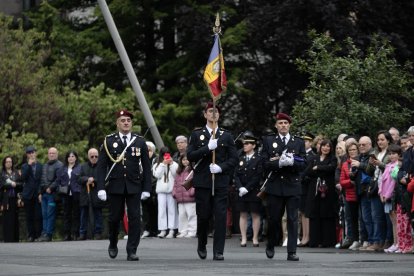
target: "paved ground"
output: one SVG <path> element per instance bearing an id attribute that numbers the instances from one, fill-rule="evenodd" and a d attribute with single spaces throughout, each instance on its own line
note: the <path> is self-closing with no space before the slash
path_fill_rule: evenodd
<path id="1" fill-rule="evenodd" d="M 127 262 L 125 250 L 126 240 L 119 241 L 119 256 L 113 260 L 108 258 L 107 251 L 108 241 L 81 241 L 65 242 L 0 244 L 0 275 L 97 275 L 101 276 L 114 275 L 234 275 L 346 275 L 414 275 L 414 254 L 404 255 L 376 253 L 358 253 L 349 250 L 298 248 L 299 262 L 286 262 L 286 248 L 277 247 L 274 259 L 270 260 L 266 258 L 264 251 L 264 243 L 257 248 L 253 248 L 250 243 L 246 248 L 239 247 L 239 237 L 234 237 L 230 240 L 226 240 L 225 260 L 221 262 L 212 260 L 212 243 L 210 238 L 208 248 L 208 256 L 206 260 L 199 260 L 196 251 L 197 239 L 167 239 L 151 238 L 142 240 L 138 252 L 140 262 Z"/>

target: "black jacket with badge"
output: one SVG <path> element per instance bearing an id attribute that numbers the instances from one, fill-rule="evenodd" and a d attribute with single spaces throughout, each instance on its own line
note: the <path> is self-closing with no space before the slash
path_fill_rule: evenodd
<path id="1" fill-rule="evenodd" d="M 187 150 L 187 157 L 190 162 L 197 163 L 201 158 L 202 160 L 194 170 L 193 185 L 196 188 L 212 188 L 212 175 L 209 167 L 212 162 L 212 151 L 209 150 L 208 145 L 211 136 L 206 127 L 196 129 L 192 132 Z M 217 147 L 215 150 L 215 163 L 222 169 L 222 173 L 215 174 L 215 188 L 226 188 L 230 183 L 231 176 L 237 163 L 238 159 L 236 146 L 230 133 L 222 128 L 218 128 L 216 135 L 217 141 Z"/>
<path id="2" fill-rule="evenodd" d="M 238 200 L 243 201 L 260 201 L 260 198 L 256 196 L 260 191 L 260 182 L 262 177 L 263 171 L 262 158 L 256 151 L 253 156 L 247 162 L 246 156 L 244 153 L 240 156 L 238 165 L 235 170 L 234 180 L 237 190 L 242 187 L 246 188 L 249 192 Z"/>
<path id="3" fill-rule="evenodd" d="M 116 163 L 109 175 L 107 180 L 108 186 L 106 187 L 109 194 L 133 194 L 140 193 L 144 191 L 151 192 L 151 167 L 148 153 L 148 149 L 144 139 L 136 134 L 131 134 L 131 142 L 134 137 L 136 138 L 128 148 L 127 148 L 123 159 Z M 98 191 L 105 189 L 105 179 L 115 160 L 118 160 L 125 147 L 118 134 L 118 132 L 105 137 L 106 143 L 101 148 L 98 161 L 98 179 L 97 183 L 98 187 Z"/>
<path id="4" fill-rule="evenodd" d="M 306 154 L 304 142 L 301 138 L 292 135 L 286 145 L 282 141 L 279 134 L 270 134 L 263 137 L 262 149 L 261 153 L 266 177 L 271 171 L 272 173 L 267 183 L 265 191 L 269 194 L 279 196 L 295 196 L 301 194 L 301 175 L 306 166 Z M 287 166 L 280 168 L 278 159 L 274 160 L 269 160 L 275 157 L 277 158 L 282 156 L 284 149 L 288 153 L 293 153 L 294 157 L 294 162 L 293 166 Z"/>

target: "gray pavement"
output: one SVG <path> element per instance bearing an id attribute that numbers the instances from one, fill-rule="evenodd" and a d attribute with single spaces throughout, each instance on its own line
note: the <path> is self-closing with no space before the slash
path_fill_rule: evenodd
<path id="1" fill-rule="evenodd" d="M 0 243 L 0 275 L 98 275 L 102 276 L 111 275 L 253 275 L 369 275 L 414 275 L 414 254 L 395 254 L 356 252 L 348 250 L 309 248 L 298 248 L 299 262 L 286 262 L 286 247 L 277 247 L 274 259 L 267 259 L 264 252 L 265 244 L 261 242 L 260 247 L 255 248 L 250 244 L 245 248 L 239 247 L 239 236 L 226 241 L 225 256 L 225 261 L 212 261 L 212 239 L 207 246 L 208 254 L 207 260 L 200 260 L 196 252 L 197 239 L 170 239 L 148 238 L 142 240 L 138 250 L 139 262 L 127 262 L 125 249 L 126 241 L 122 239 L 118 245 L 120 250 L 117 258 L 113 260 L 109 258 L 107 253 L 108 241 L 85 241 L 34 243 Z"/>

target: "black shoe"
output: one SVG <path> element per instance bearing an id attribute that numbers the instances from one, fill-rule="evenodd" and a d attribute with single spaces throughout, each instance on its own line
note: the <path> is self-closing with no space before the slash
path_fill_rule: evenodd
<path id="1" fill-rule="evenodd" d="M 50 242 L 52 239 L 50 235 L 49 237 L 46 233 L 46 235 L 44 235 L 41 237 L 40 237 L 39 241 L 42 242 Z"/>
<path id="2" fill-rule="evenodd" d="M 133 254 L 129 254 L 127 257 L 127 261 L 139 261 L 139 258 L 136 254 L 132 253 Z"/>
<path id="3" fill-rule="evenodd" d="M 259 247 L 259 243 L 253 243 L 253 247 Z"/>
<path id="4" fill-rule="evenodd" d="M 207 255 L 207 251 L 206 248 L 202 249 L 198 248 L 197 250 L 198 256 L 199 254 L 200 259 L 206 259 Z"/>
<path id="5" fill-rule="evenodd" d="M 215 255 L 214 253 L 213 260 L 223 261 L 224 259 L 224 258 L 223 254 L 217 253 Z"/>
<path id="6" fill-rule="evenodd" d="M 341 244 L 340 249 L 347 249 L 352 245 L 352 241 L 350 240 L 346 240 Z"/>
<path id="7" fill-rule="evenodd" d="M 242 247 L 246 247 L 247 245 L 245 242 L 244 244 L 242 243 L 239 245 Z"/>
<path id="8" fill-rule="evenodd" d="M 79 239 L 80 240 L 86 240 L 86 235 L 84 234 L 80 234 Z"/>
<path id="9" fill-rule="evenodd" d="M 102 239 L 102 235 L 99 233 L 98 233 L 94 235 L 94 239 L 97 240 L 101 240 Z"/>
<path id="10" fill-rule="evenodd" d="M 272 259 L 274 256 L 274 247 L 267 246 L 266 249 L 266 254 L 267 258 Z"/>
<path id="11" fill-rule="evenodd" d="M 299 261 L 299 257 L 294 253 L 289 253 L 287 257 L 287 260 L 290 261 Z"/>
<path id="12" fill-rule="evenodd" d="M 28 237 L 27 242 L 34 242 L 35 240 L 35 238 L 33 237 Z"/>
<path id="13" fill-rule="evenodd" d="M 116 245 L 115 246 L 111 246 L 111 244 L 108 248 L 108 252 L 110 257 L 111 258 L 113 259 L 117 257 L 118 251 L 118 249 Z"/>

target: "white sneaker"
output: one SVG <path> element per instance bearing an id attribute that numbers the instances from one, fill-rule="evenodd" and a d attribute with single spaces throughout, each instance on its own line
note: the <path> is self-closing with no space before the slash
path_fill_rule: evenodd
<path id="1" fill-rule="evenodd" d="M 180 234 L 175 237 L 178 238 L 183 238 L 187 236 L 187 233 L 185 232 L 181 232 Z"/>
<path id="2" fill-rule="evenodd" d="M 166 232 L 167 231 L 164 230 L 160 231 L 160 232 L 157 236 L 160 238 L 164 238 L 166 236 Z"/>
<path id="3" fill-rule="evenodd" d="M 297 245 L 301 244 L 300 240 L 298 238 L 297 241 Z"/>
<path id="4" fill-rule="evenodd" d="M 362 246 L 359 247 L 359 250 L 364 250 L 370 246 L 370 243 L 368 241 L 364 241 L 362 245 Z"/>
<path id="5" fill-rule="evenodd" d="M 340 243 L 337 243 L 335 246 L 336 249 L 339 249 L 341 245 Z"/>
<path id="6" fill-rule="evenodd" d="M 149 237 L 150 233 L 148 231 L 144 231 L 141 237 L 142 239 L 148 237 Z"/>
<path id="7" fill-rule="evenodd" d="M 287 247 L 287 243 L 288 241 L 289 240 L 285 239 L 282 246 L 285 247 Z"/>
<path id="8" fill-rule="evenodd" d="M 165 237 L 168 238 L 174 238 L 174 231 L 173 230 L 169 230 L 169 232 L 167 236 Z"/>
<path id="9" fill-rule="evenodd" d="M 128 240 L 128 235 L 126 235 L 122 238 L 125 240 Z"/>
<path id="10" fill-rule="evenodd" d="M 384 249 L 384 252 L 387 253 L 393 253 L 397 251 L 398 249 L 399 251 L 399 247 L 398 246 L 393 244 L 393 245 L 386 249 Z"/>
<path id="11" fill-rule="evenodd" d="M 350 247 L 347 249 L 354 250 L 358 250 L 359 246 L 360 248 L 360 243 L 358 241 L 354 241 Z"/>

